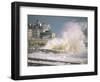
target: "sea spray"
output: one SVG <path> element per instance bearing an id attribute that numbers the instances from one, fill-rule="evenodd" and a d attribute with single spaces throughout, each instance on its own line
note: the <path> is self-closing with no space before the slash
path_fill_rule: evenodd
<path id="1" fill-rule="evenodd" d="M 71 54 L 80 54 L 86 52 L 87 49 L 86 49 L 84 41 L 85 40 L 85 36 L 82 30 L 80 25 L 76 22 L 69 22 L 65 24 L 63 30 L 61 32 L 61 37 L 57 37 L 53 39 L 48 41 L 46 45 L 43 47 L 41 48 L 44 49 L 55 50 L 56 51 L 63 52 Z"/>

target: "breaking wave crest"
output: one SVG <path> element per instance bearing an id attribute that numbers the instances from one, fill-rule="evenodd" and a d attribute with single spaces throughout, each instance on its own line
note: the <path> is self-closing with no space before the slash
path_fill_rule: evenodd
<path id="1" fill-rule="evenodd" d="M 58 51 L 64 52 L 72 54 L 80 54 L 86 52 L 87 49 L 86 49 L 84 41 L 86 38 L 82 30 L 80 25 L 78 23 L 74 22 L 70 22 L 65 24 L 63 29 L 61 33 L 61 37 L 57 37 L 53 39 L 48 41 L 46 45 L 43 47 L 41 48 L 44 49 L 48 49 Z"/>

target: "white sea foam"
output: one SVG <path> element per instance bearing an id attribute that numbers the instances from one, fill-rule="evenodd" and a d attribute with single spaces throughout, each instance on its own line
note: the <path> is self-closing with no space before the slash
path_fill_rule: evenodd
<path id="1" fill-rule="evenodd" d="M 70 23 L 66 23 L 64 26 L 64 28 L 61 33 L 61 37 L 59 37 L 61 38 L 57 37 L 51 40 L 49 40 L 47 44 L 43 47 L 42 48 L 42 49 L 46 49 L 57 50 L 72 54 L 78 54 L 86 52 L 87 49 L 86 49 L 84 41 L 85 40 L 85 36 L 82 30 L 80 25 L 78 23 L 74 22 L 68 22 Z"/>

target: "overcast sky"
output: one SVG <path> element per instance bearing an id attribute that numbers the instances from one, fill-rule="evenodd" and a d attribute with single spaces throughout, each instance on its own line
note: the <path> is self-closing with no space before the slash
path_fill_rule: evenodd
<path id="1" fill-rule="evenodd" d="M 47 16 L 47 15 L 28 15 L 28 24 L 32 24 L 32 23 L 35 23 L 38 18 L 39 21 L 43 23 L 51 24 L 50 25 L 52 29 L 51 29 L 53 32 L 55 32 L 58 37 L 60 33 L 63 28 L 63 26 L 65 23 L 68 23 L 68 22 L 77 22 L 77 23 L 80 23 L 81 22 L 81 23 L 83 22 L 83 24 L 86 24 L 88 22 L 88 18 L 87 17 L 69 17 L 69 16 Z M 84 28 L 84 27 L 81 27 Z M 84 22 L 86 22 L 84 23 Z M 84 26 L 84 25 L 83 26 Z M 86 27 L 85 28 L 86 28 Z"/>

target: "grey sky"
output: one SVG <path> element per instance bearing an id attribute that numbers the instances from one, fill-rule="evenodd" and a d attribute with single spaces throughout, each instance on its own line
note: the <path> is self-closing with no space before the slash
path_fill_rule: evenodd
<path id="1" fill-rule="evenodd" d="M 76 17 L 62 16 L 55 16 L 41 15 L 28 15 L 28 24 L 30 24 L 31 22 L 31 24 L 36 22 L 37 19 L 41 22 L 45 23 L 50 24 L 51 27 L 53 32 L 54 32 L 59 36 L 60 33 L 63 28 L 63 25 L 68 22 L 73 22 L 71 21 L 75 22 L 79 22 L 77 23 L 82 22 L 87 22 L 88 21 L 87 17 Z"/>

